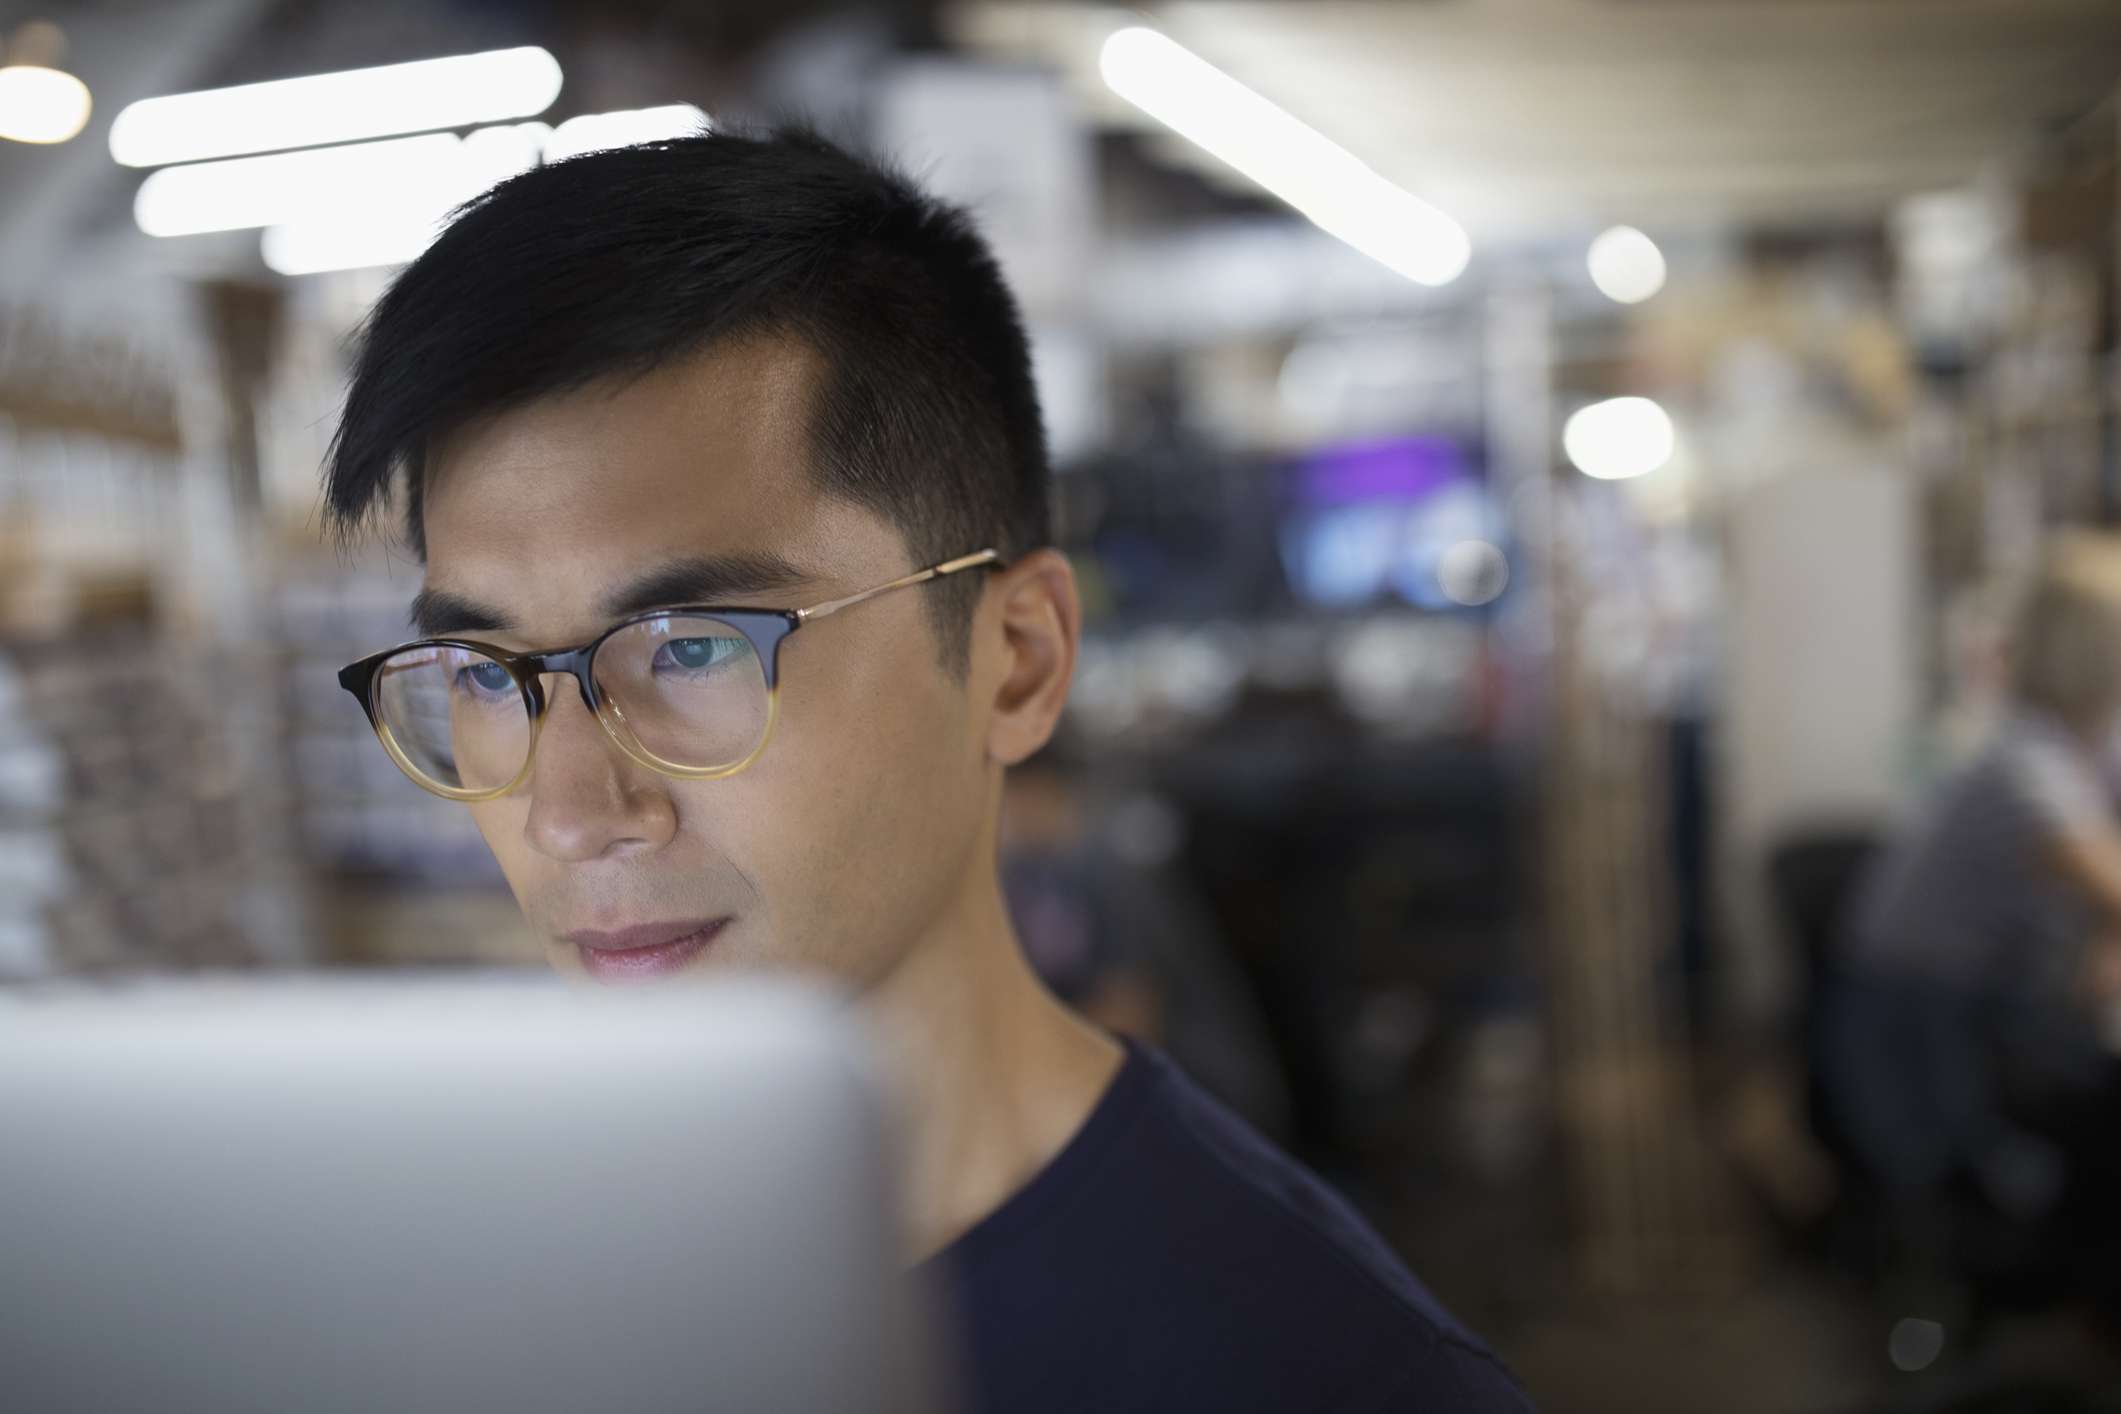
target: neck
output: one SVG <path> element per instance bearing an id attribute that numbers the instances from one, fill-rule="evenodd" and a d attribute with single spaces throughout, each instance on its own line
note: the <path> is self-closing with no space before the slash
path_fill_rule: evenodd
<path id="1" fill-rule="evenodd" d="M 1015 939 L 991 864 L 970 883 L 956 909 L 865 995 L 865 1008 L 886 1052 L 896 1093 L 901 1186 L 911 1260 L 932 1256 L 1000 1206 L 1059 1153 L 1094 1108 L 1121 1062 L 1121 1048 L 1055 1001 L 1030 970 Z"/>

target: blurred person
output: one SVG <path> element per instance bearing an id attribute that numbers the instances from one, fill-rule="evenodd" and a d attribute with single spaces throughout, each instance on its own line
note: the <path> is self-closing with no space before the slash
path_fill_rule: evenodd
<path id="1" fill-rule="evenodd" d="M 1527 1400 L 1490 1352 L 1452 1320 L 1347 1204 L 1216 1103 L 1151 1046 L 1118 1042 L 1057 1002 L 1024 962 L 999 887 L 996 841 L 1004 774 L 1044 745 L 1066 699 L 1081 627 L 1071 568 L 1048 544 L 1048 465 L 1024 328 L 992 257 L 968 219 L 885 168 L 803 133 L 717 134 L 584 155 L 520 175 L 476 199 L 394 283 L 367 320 L 328 470 L 328 509 L 343 533 L 395 509 L 425 570 L 412 617 L 424 640 L 351 664 L 344 674 L 397 763 L 424 787 L 465 803 L 556 969 L 611 983 L 770 967 L 842 987 L 875 1024 L 899 1087 L 903 1189 L 911 1254 L 956 1298 L 979 1406 L 1001 1410 L 1523 1410 Z"/>
<path id="2" fill-rule="evenodd" d="M 1945 1241 L 1939 1209 L 1949 1185 L 1968 1182 L 2006 1217 L 2028 1223 L 2056 1212 L 2074 1163 L 2080 1185 L 2108 1164 L 2112 1060 L 2100 1040 L 2101 1016 L 2121 1003 L 2121 833 L 2107 771 L 2121 735 L 2121 539 L 2078 533 L 2054 541 L 2023 604 L 2009 651 L 2010 703 L 1987 747 L 1943 784 L 1930 805 L 1890 842 L 1859 889 L 1828 1008 L 1826 1053 L 1833 1102 L 1852 1145 L 1882 1185 L 1908 1244 L 1935 1248 Z"/>
<path id="3" fill-rule="evenodd" d="M 1060 1000 L 1106 1030 L 1157 1044 L 1208 1091 L 1267 1134 L 1286 1132 L 1288 1099 L 1263 1019 L 1197 899 L 1153 853 L 1161 842 L 1139 838 L 1162 828 L 1154 800 L 1138 797 L 1125 814 L 1107 808 L 1093 821 L 1082 761 L 1068 748 L 1051 746 L 1006 773 L 1001 821 L 1002 882 L 1013 925 L 1031 967 Z"/>

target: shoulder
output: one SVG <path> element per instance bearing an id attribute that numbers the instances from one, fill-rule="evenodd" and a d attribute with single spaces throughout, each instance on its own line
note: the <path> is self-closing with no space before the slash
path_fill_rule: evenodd
<path id="1" fill-rule="evenodd" d="M 2104 786 L 2091 753 L 2059 726 L 2044 719 L 2027 717 L 2012 722 L 2000 735 L 1991 757 L 1995 786 L 2043 827 L 2060 830 L 2080 828 L 2102 821 L 2108 812 Z"/>
<path id="2" fill-rule="evenodd" d="M 1495 1357 L 1449 1315 L 1342 1198 L 1207 1095 L 1154 1050 L 1130 1043 L 1127 1061 L 1079 1135 L 1028 1188 L 957 1243 L 942 1262 L 965 1322 L 974 1374 L 985 1407 L 1031 1410 L 1090 1408 L 1119 1411 L 1201 1408 L 1375 1414 L 1402 1409 L 1451 1410 L 1455 1414 L 1524 1414 L 1530 1405 Z"/>
<path id="3" fill-rule="evenodd" d="M 1171 1190 L 1172 1239 L 1207 1259 L 1202 1274 L 1230 1293 L 1267 1283 L 1286 1323 L 1313 1325 L 1335 1344 L 1334 1358 L 1353 1380 L 1342 1406 L 1355 1411 L 1395 1407 L 1372 1402 L 1399 1389 L 1427 1404 L 1439 1387 L 1465 1391 L 1466 1398 L 1443 1407 L 1480 1411 L 1529 1409 L 1513 1381 L 1486 1346 L 1456 1321 L 1343 1197 L 1202 1091 L 1160 1053 L 1143 1050 L 1138 1059 L 1148 1068 L 1147 1138 Z"/>

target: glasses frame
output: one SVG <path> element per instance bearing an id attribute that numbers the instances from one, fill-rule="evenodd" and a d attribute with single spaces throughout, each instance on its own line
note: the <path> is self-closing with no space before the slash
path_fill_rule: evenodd
<path id="1" fill-rule="evenodd" d="M 756 761 L 773 738 L 778 719 L 780 649 L 787 639 L 805 625 L 884 595 L 975 568 L 1007 568 L 999 552 L 990 548 L 935 564 L 857 593 L 792 610 L 685 604 L 648 609 L 616 621 L 587 644 L 566 648 L 516 653 L 477 639 L 453 635 L 407 641 L 361 659 L 340 670 L 338 683 L 360 702 L 371 726 L 389 757 L 417 786 L 446 799 L 468 803 L 491 801 L 515 791 L 528 779 L 548 705 L 543 679 L 548 673 L 572 676 L 585 704 L 614 745 L 637 764 L 677 780 L 716 780 L 736 775 Z M 710 618 L 736 629 L 752 645 L 768 687 L 766 721 L 760 739 L 749 754 L 733 764 L 703 768 L 686 767 L 657 757 L 635 740 L 618 705 L 599 692 L 592 672 L 596 654 L 611 637 L 641 622 L 674 614 Z M 478 789 L 445 786 L 418 770 L 393 733 L 376 703 L 382 667 L 399 654 L 422 648 L 458 648 L 478 653 L 502 665 L 512 677 L 530 716 L 531 735 L 522 767 L 513 779 L 501 787 Z"/>

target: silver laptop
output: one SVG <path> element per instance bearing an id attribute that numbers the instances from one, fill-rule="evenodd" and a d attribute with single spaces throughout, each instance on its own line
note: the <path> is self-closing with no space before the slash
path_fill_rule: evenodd
<path id="1" fill-rule="evenodd" d="M 894 1239 L 878 1108 L 858 1038 L 843 1014 L 813 995 L 762 983 L 591 997 L 540 981 L 195 984 L 0 994 L 0 1406 L 45 1414 L 438 1411 L 893 1411 L 936 1408 L 930 1337 Z"/>

